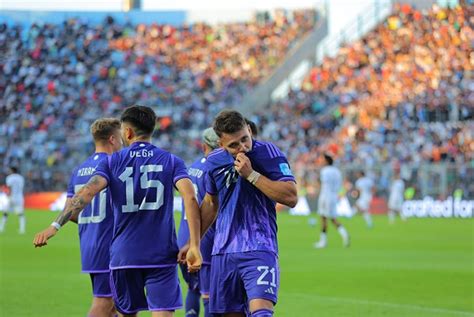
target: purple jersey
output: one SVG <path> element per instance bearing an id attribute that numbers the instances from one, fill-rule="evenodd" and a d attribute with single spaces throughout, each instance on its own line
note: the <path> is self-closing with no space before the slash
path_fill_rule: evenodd
<path id="1" fill-rule="evenodd" d="M 110 202 L 110 196 L 108 190 L 104 189 L 98 194 L 94 198 L 90 204 L 85 207 L 78 217 L 78 227 L 80 242 L 82 269 L 83 272 L 94 273 L 102 273 L 109 272 L 109 264 L 110 260 L 109 249 L 112 238 L 113 222 L 112 210 Z M 94 173 L 100 162 L 107 162 L 107 153 L 95 153 L 75 169 L 71 177 L 67 192 L 67 197 L 72 197 L 83 186 L 87 183 Z"/>
<path id="2" fill-rule="evenodd" d="M 198 201 L 199 205 L 201 204 L 206 192 L 205 188 L 206 158 L 202 158 L 195 161 L 188 169 L 188 173 L 193 183 Z M 212 249 L 214 237 L 214 226 L 211 226 L 206 233 L 201 242 L 201 251 L 203 259 L 203 263 L 210 264 L 211 260 Z M 184 206 L 183 204 L 182 213 L 180 227 L 178 233 L 178 244 L 181 248 L 189 239 L 189 229 L 188 224 L 185 213 Z"/>
<path id="3" fill-rule="evenodd" d="M 131 146 L 113 154 L 108 161 L 103 161 L 97 168 L 95 174 L 107 179 L 113 204 L 114 222 L 113 238 L 110 250 L 110 269 L 149 267 L 147 268 L 176 265 L 178 249 L 173 216 L 173 195 L 175 182 L 183 178 L 189 178 L 184 162 L 179 158 L 146 142 L 135 142 Z"/>
<path id="4" fill-rule="evenodd" d="M 218 195 L 219 205 L 213 250 L 212 255 L 240 252 L 255 251 L 269 251 L 277 254 L 278 250 L 277 242 L 276 203 L 265 195 L 248 181 L 239 176 L 234 167 L 234 159 L 225 149 L 217 149 L 208 156 L 207 164 L 206 191 L 212 195 Z M 276 146 L 271 143 L 253 140 L 253 148 L 246 155 L 250 159 L 253 169 L 273 181 L 295 181 L 285 156 Z"/>

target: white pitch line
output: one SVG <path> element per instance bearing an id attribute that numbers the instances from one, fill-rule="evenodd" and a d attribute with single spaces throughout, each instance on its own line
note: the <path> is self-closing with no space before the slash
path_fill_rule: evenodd
<path id="1" fill-rule="evenodd" d="M 282 292 L 281 295 L 287 296 L 302 297 L 310 299 L 315 299 L 315 298 L 328 301 L 340 302 L 344 302 L 354 304 L 358 304 L 379 306 L 395 308 L 404 308 L 410 310 L 415 310 L 428 312 L 442 314 L 455 314 L 461 316 L 469 316 L 474 317 L 474 313 L 469 312 L 465 311 L 446 309 L 433 307 L 427 307 L 415 305 L 407 304 L 401 304 L 385 302 L 364 300 L 357 299 L 351 298 L 343 298 L 326 296 L 318 295 L 313 295 L 305 293 Z"/>

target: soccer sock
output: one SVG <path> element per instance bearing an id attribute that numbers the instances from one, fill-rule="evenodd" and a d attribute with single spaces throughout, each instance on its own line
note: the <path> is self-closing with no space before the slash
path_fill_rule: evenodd
<path id="1" fill-rule="evenodd" d="M 6 213 L 4 213 L 0 221 L 0 232 L 3 232 L 5 228 L 6 220 L 7 222 L 8 214 Z"/>
<path id="2" fill-rule="evenodd" d="M 326 243 L 327 241 L 327 234 L 325 232 L 321 232 L 320 237 L 320 242 L 322 243 Z"/>
<path id="3" fill-rule="evenodd" d="M 346 241 L 348 237 L 348 233 L 346 229 L 341 224 L 337 229 L 343 240 Z"/>
<path id="4" fill-rule="evenodd" d="M 254 311 L 251 315 L 251 317 L 272 317 L 273 315 L 273 311 L 268 309 L 260 309 L 256 311 Z"/>
<path id="5" fill-rule="evenodd" d="M 20 214 L 19 217 L 19 232 L 20 234 L 24 234 L 25 232 L 26 223 L 26 219 L 24 215 L 25 214 Z"/>
<path id="6" fill-rule="evenodd" d="M 364 218 L 368 227 L 371 228 L 373 225 L 372 218 L 369 212 L 365 212 L 364 214 Z"/>
<path id="7" fill-rule="evenodd" d="M 209 311 L 209 300 L 210 299 L 206 298 L 204 300 L 203 298 L 204 313 L 204 317 L 210 317 L 212 316 Z"/>
<path id="8" fill-rule="evenodd" d="M 394 223 L 395 221 L 395 212 L 393 210 L 389 210 L 388 213 L 389 224 L 390 223 Z"/>
<path id="9" fill-rule="evenodd" d="M 200 293 L 198 290 L 194 290 L 188 289 L 188 294 L 187 292 L 185 307 L 186 311 L 185 315 L 186 317 L 191 316 L 199 316 L 200 308 Z"/>

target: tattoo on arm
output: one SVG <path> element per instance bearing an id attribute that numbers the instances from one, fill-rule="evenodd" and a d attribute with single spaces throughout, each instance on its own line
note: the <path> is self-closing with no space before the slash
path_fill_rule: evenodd
<path id="1" fill-rule="evenodd" d="M 71 200 L 70 205 L 56 218 L 56 222 L 62 226 L 68 222 L 73 215 L 77 216 L 91 201 L 94 196 L 104 188 L 106 187 L 106 183 L 104 183 L 103 178 L 99 176 L 93 176 L 88 182 L 88 183 L 81 188 L 74 196 Z"/>

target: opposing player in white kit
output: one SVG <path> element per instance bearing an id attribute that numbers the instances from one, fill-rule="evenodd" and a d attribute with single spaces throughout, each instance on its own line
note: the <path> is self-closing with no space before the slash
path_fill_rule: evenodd
<path id="1" fill-rule="evenodd" d="M 0 232 L 3 232 L 8 218 L 8 212 L 13 212 L 19 216 L 19 233 L 24 234 L 25 232 L 26 222 L 24 214 L 24 201 L 23 190 L 25 181 L 23 176 L 18 173 L 18 169 L 15 167 L 10 167 L 11 172 L 6 178 L 6 184 L 9 189 L 9 204 L 8 211 L 4 213 L 2 218 L 0 222 Z"/>
<path id="2" fill-rule="evenodd" d="M 321 217 L 321 233 L 319 242 L 314 244 L 314 248 L 325 248 L 327 245 L 327 219 L 329 218 L 337 229 L 342 238 L 344 247 L 348 247 L 350 243 L 349 235 L 343 225 L 337 221 L 337 215 L 336 210 L 339 197 L 339 193 L 343 184 L 343 180 L 341 172 L 333 164 L 333 160 L 331 156 L 324 154 L 324 162 L 325 166 L 321 169 L 320 174 L 321 189 L 320 191 L 318 203 L 318 212 Z"/>
<path id="3" fill-rule="evenodd" d="M 390 224 L 395 222 L 395 216 L 397 212 L 403 221 L 405 218 L 402 212 L 402 207 L 404 199 L 404 195 L 405 185 L 403 180 L 401 179 L 399 170 L 395 170 L 393 179 L 391 184 L 389 197 L 388 204 L 388 216 Z"/>
<path id="4" fill-rule="evenodd" d="M 372 218 L 369 211 L 370 204 L 372 200 L 372 194 L 374 187 L 374 183 L 372 179 L 365 175 L 365 173 L 361 171 L 357 180 L 355 184 L 356 189 L 359 191 L 359 197 L 356 203 L 356 207 L 359 213 L 362 213 L 365 220 L 368 228 L 373 228 L 373 223 Z"/>

